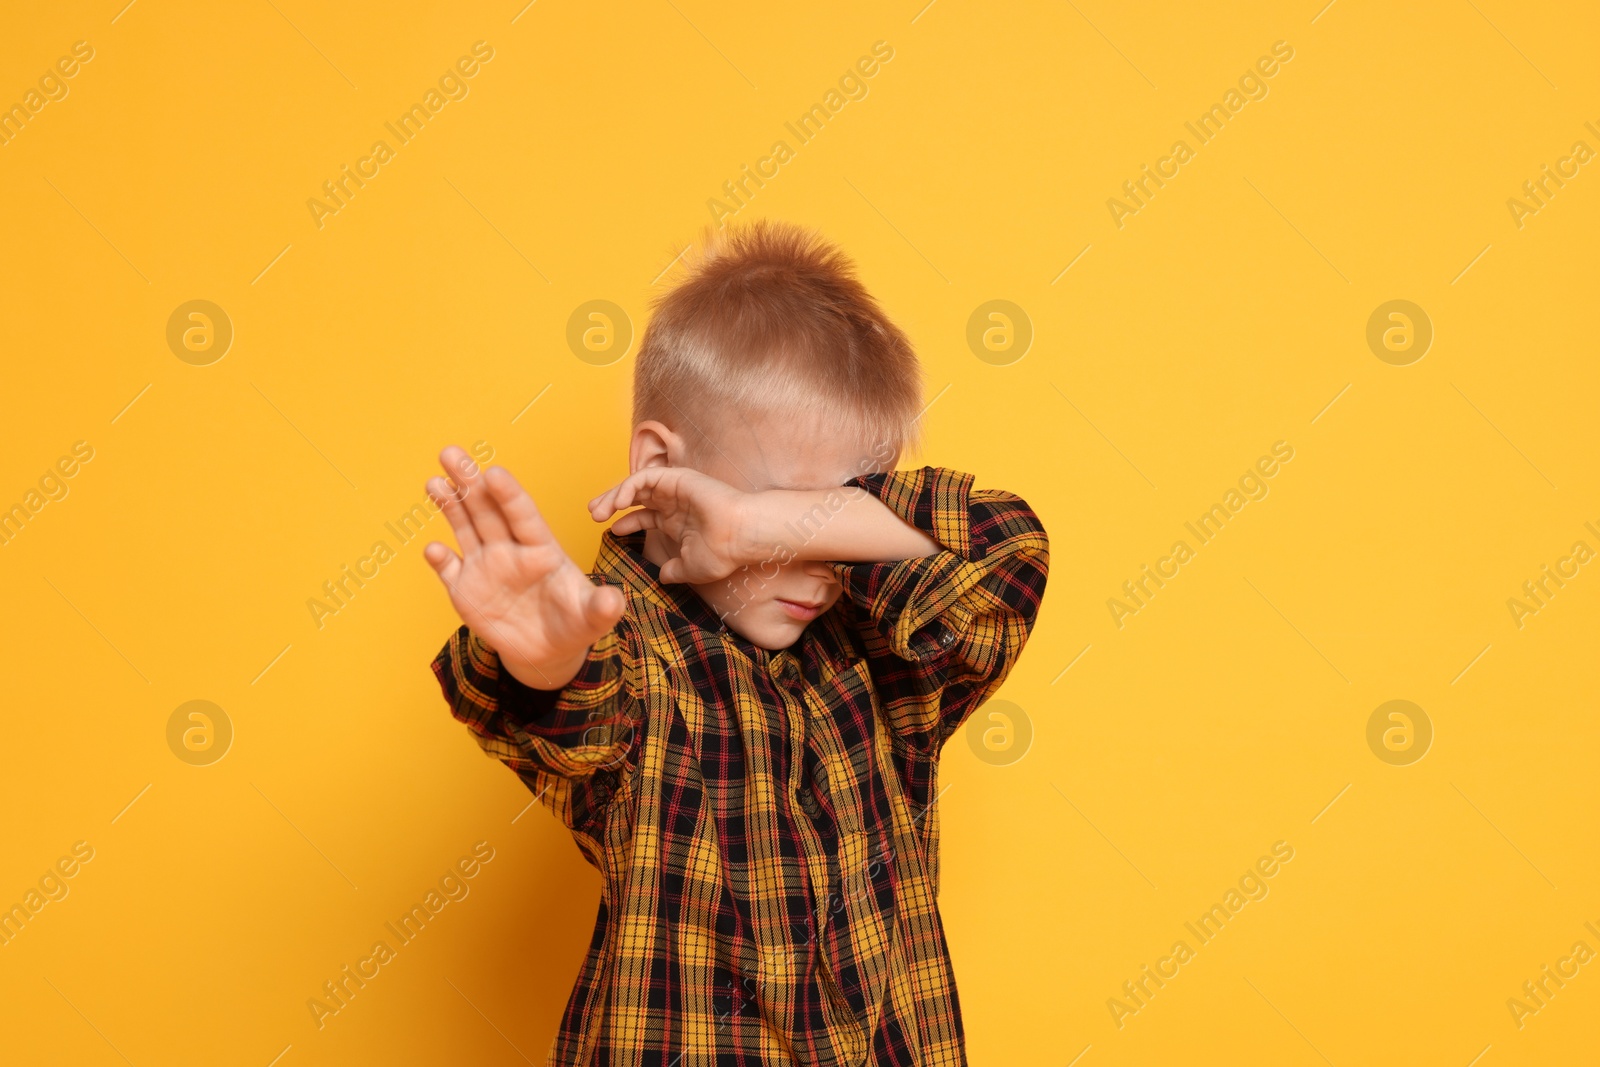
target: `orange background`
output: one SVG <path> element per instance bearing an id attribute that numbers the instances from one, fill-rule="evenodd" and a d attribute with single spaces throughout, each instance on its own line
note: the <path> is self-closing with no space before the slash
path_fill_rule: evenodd
<path id="1" fill-rule="evenodd" d="M 942 898 L 974 1063 L 1544 1064 L 1577 1061 L 1600 1040 L 1600 972 L 1592 961 L 1519 1026 L 1506 1002 L 1581 941 L 1600 951 L 1594 644 L 1600 629 L 1600 577 L 1589 562 L 1520 624 L 1506 603 L 1583 541 L 1600 550 L 1592 316 L 1600 179 L 1584 164 L 1532 215 L 1507 205 L 1600 126 L 1595 13 L 1588 5 L 1244 3 L 1222 11 L 1183 5 L 902 3 L 771 8 L 701 1 L 460 3 L 418 13 L 375 4 L 66 2 L 10 11 L 0 43 L 0 105 L 25 96 L 79 40 L 94 51 L 0 150 L 6 256 L 0 257 L 0 509 L 20 505 L 79 440 L 94 451 L 0 550 L 7 672 L 0 905 L 20 901 L 79 840 L 94 852 L 0 952 L 0 1040 L 8 1063 L 542 1063 L 592 927 L 599 883 L 559 825 L 451 719 L 427 668 L 453 617 L 419 550 L 385 528 L 419 502 L 441 445 L 482 442 L 531 488 L 574 558 L 588 565 L 599 534 L 580 504 L 624 474 L 631 349 L 580 358 L 566 339 L 573 310 L 600 299 L 621 307 L 635 340 L 676 256 L 713 215 L 706 202 L 786 139 L 793 154 L 736 215 L 808 222 L 842 244 L 924 356 L 930 462 L 966 470 L 1033 503 L 1053 537 L 1054 573 L 1033 642 L 1001 694 L 1010 724 L 981 713 L 944 758 Z M 481 841 L 494 853 L 428 927 L 319 1030 L 306 1004 Z M 308 204 L 480 40 L 494 56 L 320 228 Z M 1108 605 L 1281 440 L 1294 456 L 1120 628 Z M 1135 1015 L 1107 1007 L 1280 840 L 1294 855 Z M 1420 307 L 1434 337 L 1393 365 L 1367 345 L 1368 318 L 1393 299 Z M 881 40 L 894 52 L 807 144 L 785 130 Z M 188 764 L 173 712 L 194 699 L 219 707 L 234 736 L 220 761 Z M 234 330 L 226 353 L 169 348 L 168 319 L 191 299 L 215 303 Z M 1186 130 L 1282 40 L 1293 52 L 1205 145 Z M 1391 699 L 1415 704 L 1433 736 L 1423 757 L 1368 742 L 1368 719 Z M 1012 302 L 1033 334 L 1026 351 L 968 346 L 969 318 L 991 300 Z M 320 628 L 306 603 L 382 539 L 395 555 Z M 1107 203 L 1182 138 L 1193 155 L 1119 227 Z"/>

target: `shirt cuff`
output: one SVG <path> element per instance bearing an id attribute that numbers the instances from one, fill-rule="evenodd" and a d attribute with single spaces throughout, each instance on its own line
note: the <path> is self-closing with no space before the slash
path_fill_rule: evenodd
<path id="1" fill-rule="evenodd" d="M 498 672 L 498 703 L 501 711 L 520 723 L 535 723 L 543 718 L 547 718 L 554 709 L 563 689 L 546 690 L 533 688 L 521 682 L 498 660 L 498 656 L 484 644 L 476 633 L 471 633 L 468 640 L 489 655 L 496 657 Z"/>
<path id="2" fill-rule="evenodd" d="M 987 574 L 986 545 L 973 538 L 971 504 L 974 475 L 946 468 L 925 466 L 919 469 L 861 475 L 845 483 L 869 491 L 897 515 L 932 538 L 941 548 L 935 555 L 885 563 L 835 563 L 831 564 L 850 598 L 864 611 L 898 656 L 934 667 L 955 653 L 962 634 L 969 628 L 973 608 L 966 600 L 967 592 Z"/>
<path id="3" fill-rule="evenodd" d="M 968 561 L 982 559 L 982 546 L 974 546 L 971 535 L 969 499 L 974 481 L 972 474 L 947 468 L 925 466 L 919 469 L 861 475 L 849 480 L 844 486 L 864 488 L 908 523 L 932 537 L 943 548 Z"/>

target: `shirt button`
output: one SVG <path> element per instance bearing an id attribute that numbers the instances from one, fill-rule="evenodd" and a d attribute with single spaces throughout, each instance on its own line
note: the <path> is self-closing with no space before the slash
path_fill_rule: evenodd
<path id="1" fill-rule="evenodd" d="M 953 631 L 946 630 L 939 638 L 939 645 L 947 647 L 956 640 L 956 636 Z"/>

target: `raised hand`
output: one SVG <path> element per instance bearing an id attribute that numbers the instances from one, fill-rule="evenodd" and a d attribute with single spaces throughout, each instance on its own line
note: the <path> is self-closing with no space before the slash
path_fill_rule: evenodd
<path id="1" fill-rule="evenodd" d="M 641 469 L 589 502 L 590 513 L 597 522 L 636 504 L 642 507 L 621 517 L 610 529 L 619 536 L 642 529 L 658 529 L 670 542 L 675 555 L 660 568 L 662 582 L 709 583 L 727 577 L 740 567 L 760 559 L 762 546 L 754 543 L 751 508 L 755 494 L 745 493 L 692 468 L 659 466 Z"/>
<path id="2" fill-rule="evenodd" d="M 503 666 L 527 686 L 540 689 L 560 689 L 576 675 L 592 645 L 614 627 L 626 608 L 621 589 L 596 585 L 563 551 L 533 501 L 509 472 L 498 466 L 482 472 L 461 447 L 451 446 L 440 453 L 440 462 L 452 480 L 436 477 L 427 481 L 427 492 L 446 514 L 461 550 L 460 557 L 438 541 L 427 544 L 423 555 L 438 574 L 463 622 L 499 655 Z"/>

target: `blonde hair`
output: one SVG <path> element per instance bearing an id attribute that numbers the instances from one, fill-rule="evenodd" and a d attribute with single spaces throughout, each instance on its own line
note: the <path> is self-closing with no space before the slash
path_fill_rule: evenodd
<path id="1" fill-rule="evenodd" d="M 852 261 L 817 232 L 791 223 L 763 220 L 718 232 L 708 227 L 697 252 L 690 255 L 680 279 L 655 300 L 634 367 L 633 423 L 657 419 L 694 442 L 728 411 L 788 412 L 818 416 L 843 433 L 900 450 L 920 445 L 919 419 L 922 403 L 922 371 L 911 343 L 857 279 Z"/>

